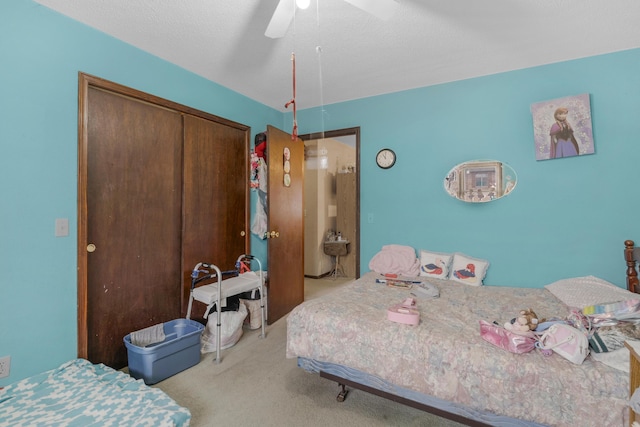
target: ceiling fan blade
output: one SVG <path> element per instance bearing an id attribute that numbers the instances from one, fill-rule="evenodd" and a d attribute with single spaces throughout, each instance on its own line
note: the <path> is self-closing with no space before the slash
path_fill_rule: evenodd
<path id="1" fill-rule="evenodd" d="M 272 38 L 280 38 L 285 35 L 295 14 L 295 0 L 280 0 L 265 32 L 265 36 Z"/>
<path id="2" fill-rule="evenodd" d="M 349 3 L 373 15 L 382 20 L 386 20 L 390 19 L 393 15 L 398 5 L 398 3 L 394 0 L 344 0 Z"/>

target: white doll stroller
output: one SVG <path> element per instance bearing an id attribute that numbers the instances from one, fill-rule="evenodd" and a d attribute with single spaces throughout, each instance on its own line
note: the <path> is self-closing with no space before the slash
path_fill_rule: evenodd
<path id="1" fill-rule="evenodd" d="M 216 305 L 217 322 L 216 353 L 216 362 L 220 364 L 221 358 L 220 352 L 221 340 L 221 321 L 222 303 L 225 298 L 252 291 L 259 290 L 262 321 L 261 326 L 261 338 L 266 337 L 265 328 L 266 319 L 265 294 L 262 266 L 260 260 L 252 255 L 244 254 L 237 258 L 234 270 L 222 272 L 215 264 L 199 262 L 194 268 L 191 275 L 192 281 L 186 319 L 190 319 L 193 300 L 201 302 L 207 305 L 204 317 L 206 319 L 212 307 Z M 245 266 L 255 260 L 258 266 L 258 271 L 252 271 Z M 215 282 L 203 286 L 195 287 L 198 283 L 215 278 Z M 222 280 L 223 275 L 234 274 L 234 277 Z"/>

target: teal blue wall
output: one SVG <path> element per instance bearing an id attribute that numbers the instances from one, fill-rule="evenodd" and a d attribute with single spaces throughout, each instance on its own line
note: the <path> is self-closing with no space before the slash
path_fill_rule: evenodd
<path id="1" fill-rule="evenodd" d="M 77 159 L 78 71 L 84 72 L 251 126 L 252 135 L 265 129 L 267 124 L 281 127 L 283 114 L 63 16 L 29 0 L 3 0 L 0 4 L 0 172 L 0 242 L 0 356 L 11 355 L 11 376 L 0 380 L 0 386 L 58 365 L 77 355 Z M 55 218 L 70 218 L 69 237 L 54 237 Z"/>
<path id="2" fill-rule="evenodd" d="M 640 49 L 326 106 L 323 121 L 318 108 L 298 112 L 299 134 L 361 126 L 361 271 L 367 271 L 368 261 L 383 245 L 394 243 L 437 251 L 459 251 L 491 261 L 486 283 L 501 286 L 541 286 L 557 279 L 592 274 L 624 286 L 623 241 L 634 236 L 638 198 L 633 192 L 639 177 L 635 164 L 640 156 Z M 291 131 L 291 113 L 283 114 L 60 15 L 28 0 L 3 0 L 0 5 L 0 196 L 0 356 L 12 355 L 11 377 L 0 381 L 0 386 L 55 366 L 76 356 L 77 122 L 77 72 L 81 71 L 251 126 L 252 136 L 270 124 Z M 595 155 L 539 162 L 535 160 L 530 103 L 583 93 L 591 93 Z M 518 173 L 519 183 L 513 194 L 490 204 L 470 205 L 451 198 L 443 191 L 442 180 L 452 165 L 475 158 L 493 158 L 509 163 Z M 374 154 L 382 147 L 392 147 L 398 155 L 397 165 L 385 172 L 374 165 Z M 54 238 L 54 218 L 70 218 L 70 237 Z M 253 252 L 264 257 L 265 243 L 252 237 Z"/>
<path id="3" fill-rule="evenodd" d="M 323 125 L 327 130 L 361 125 L 361 271 L 367 271 L 369 259 L 384 245 L 395 243 L 440 252 L 460 252 L 489 260 L 491 264 L 485 283 L 498 286 L 539 287 L 561 278 L 595 275 L 624 287 L 623 240 L 640 238 L 637 228 L 637 213 L 640 207 L 637 186 L 640 175 L 637 164 L 640 157 L 640 49 L 594 57 L 325 106 L 324 125 L 318 108 L 297 114 L 300 133 L 316 131 Z M 595 154 L 563 159 L 536 161 L 530 104 L 583 93 L 590 93 Z M 450 197 L 443 189 L 443 179 L 453 165 L 477 158 L 501 160 L 516 169 L 519 181 L 513 194 L 491 203 L 468 204 Z M 398 161 L 392 169 L 383 171 L 374 164 L 375 153 L 385 146 L 397 151 Z M 372 213 L 373 223 L 367 222 Z"/>

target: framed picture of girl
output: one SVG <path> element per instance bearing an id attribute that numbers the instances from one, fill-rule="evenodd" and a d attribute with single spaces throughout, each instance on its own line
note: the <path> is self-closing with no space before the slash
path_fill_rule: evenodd
<path id="1" fill-rule="evenodd" d="M 531 104 L 531 111 L 533 120 L 536 160 L 543 160 L 592 154 L 594 153 L 594 144 L 592 130 L 589 93 Z"/>

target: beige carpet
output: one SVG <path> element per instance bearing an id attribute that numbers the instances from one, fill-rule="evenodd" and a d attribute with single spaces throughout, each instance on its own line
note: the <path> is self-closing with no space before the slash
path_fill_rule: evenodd
<path id="1" fill-rule="evenodd" d="M 215 352 L 203 355 L 199 364 L 159 383 L 155 386 L 162 389 L 180 404 L 191 410 L 193 427 L 224 426 L 415 426 L 450 427 L 461 425 L 356 389 L 351 389 L 345 401 L 338 402 L 336 397 L 341 388 L 335 383 L 297 367 L 296 360 L 285 358 L 286 332 L 286 317 L 268 326 L 266 339 L 260 338 L 260 330 L 245 330 L 244 335 L 235 346 L 222 351 L 220 364 L 215 363 Z M 340 279 L 305 280 L 305 299 L 315 298 L 350 280 Z"/>

